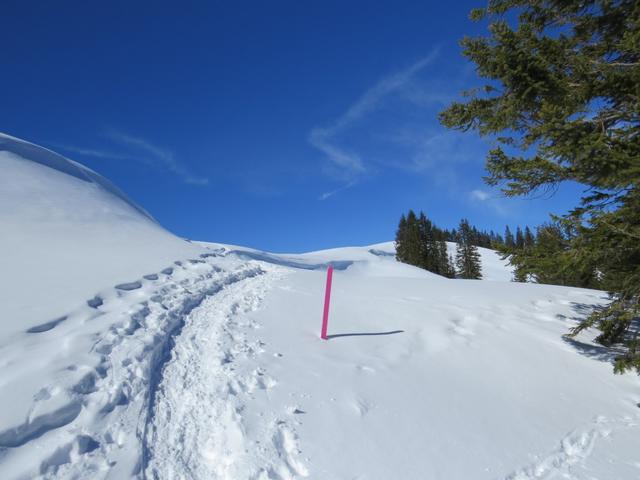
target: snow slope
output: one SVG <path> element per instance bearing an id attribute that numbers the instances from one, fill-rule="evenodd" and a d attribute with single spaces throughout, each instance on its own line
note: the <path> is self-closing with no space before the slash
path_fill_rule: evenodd
<path id="1" fill-rule="evenodd" d="M 203 397 L 217 424 L 203 424 L 191 413 L 203 402 L 198 385 L 181 386 L 183 375 L 165 375 L 162 387 L 182 403 L 178 410 L 162 397 L 158 406 L 172 422 L 160 421 L 156 427 L 161 445 L 189 430 L 188 438 L 207 438 L 191 447 L 188 460 L 178 452 L 168 456 L 166 448 L 152 463 L 153 473 L 172 471 L 170 478 L 184 478 L 196 470 L 199 478 L 218 478 L 425 479 L 536 479 L 540 478 L 629 479 L 640 478 L 640 386 L 636 375 L 613 376 L 610 362 L 614 353 L 592 342 L 592 333 L 571 341 L 562 336 L 593 307 L 607 300 L 601 292 L 554 286 L 446 279 L 393 261 L 390 243 L 368 247 L 337 249 L 301 255 L 273 255 L 226 245 L 231 254 L 261 260 L 279 266 L 281 278 L 272 286 L 258 311 L 239 315 L 243 342 L 259 346 L 257 354 L 237 356 L 224 350 L 214 353 L 199 344 L 209 344 L 211 335 L 191 335 L 190 351 L 205 351 L 199 360 L 191 357 L 188 364 L 202 366 L 201 378 L 223 378 L 215 382 L 239 404 L 236 414 L 224 417 L 210 392 Z M 335 264 L 329 341 L 318 340 L 325 274 L 324 266 Z M 260 388 L 237 387 L 238 380 L 257 374 L 262 381 Z M 174 358 L 170 365 L 184 363 Z"/>
<path id="2" fill-rule="evenodd" d="M 86 298 L 103 288 L 158 270 L 177 259 L 197 255 L 199 248 L 167 232 L 142 209 L 127 199 L 116 187 L 90 169 L 43 148 L 0 133 L 0 227 L 0 251 L 3 271 L 11 273 L 0 276 L 0 302 L 3 306 L 4 319 L 0 324 L 0 339 L 7 339 L 28 329 L 54 320 L 64 315 L 79 299 Z"/>
<path id="3" fill-rule="evenodd" d="M 283 255 L 230 245 L 185 242 L 168 233 L 104 179 L 80 165 L 25 142 L 4 136 L 0 137 L 0 252 L 5 269 L 0 290 L 3 318 L 0 337 L 0 478 L 149 479 L 510 479 L 635 479 L 640 478 L 640 386 L 636 375 L 613 376 L 611 359 L 615 352 L 594 344 L 590 331 L 571 341 L 562 337 L 568 329 L 606 299 L 601 291 L 507 282 L 512 273 L 493 251 L 481 251 L 486 281 L 449 280 L 394 260 L 392 243 Z M 335 268 L 328 342 L 318 338 L 327 265 Z"/>
<path id="4" fill-rule="evenodd" d="M 197 242 L 202 245 L 217 248 L 225 248 L 230 252 L 247 259 L 260 260 L 272 263 L 304 269 L 313 269 L 326 268 L 330 262 L 337 269 L 345 269 L 358 264 L 376 264 L 377 268 L 370 269 L 369 273 L 373 275 L 408 276 L 432 276 L 433 274 L 409 265 L 387 261 L 395 258 L 395 242 L 385 242 L 363 247 L 349 247 L 337 248 L 301 254 L 274 254 L 240 246 L 203 242 Z M 494 281 L 512 281 L 513 272 L 507 260 L 503 260 L 497 252 L 489 249 L 478 247 L 482 266 L 483 280 Z M 448 251 L 454 258 L 456 251 L 456 243 L 447 242 Z"/>

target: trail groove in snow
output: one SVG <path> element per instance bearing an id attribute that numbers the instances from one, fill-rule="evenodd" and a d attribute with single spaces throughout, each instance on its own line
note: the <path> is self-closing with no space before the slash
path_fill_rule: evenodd
<path id="1" fill-rule="evenodd" d="M 257 395 L 266 395 L 277 383 L 257 362 L 259 355 L 264 352 L 261 340 L 249 341 L 244 332 L 261 327 L 250 317 L 250 312 L 256 309 L 274 280 L 283 274 L 279 267 L 270 267 L 267 273 L 227 287 L 217 295 L 207 299 L 186 318 L 184 327 L 175 341 L 170 360 L 165 367 L 153 406 L 153 419 L 144 441 L 148 460 L 145 472 L 145 478 L 162 479 L 199 478 L 216 479 L 289 479 L 308 475 L 307 469 L 300 459 L 296 435 L 285 415 L 263 412 L 245 412 L 248 402 Z M 258 415 L 261 421 L 248 425 L 245 421 L 246 415 Z"/>
<path id="2" fill-rule="evenodd" d="M 3 468 L 20 478 L 130 478 L 141 474 L 144 461 L 143 441 L 155 391 L 160 379 L 159 373 L 168 359 L 174 336 L 180 332 L 188 315 L 206 299 L 218 295 L 231 286 L 259 277 L 265 273 L 259 265 L 205 254 L 202 259 L 180 262 L 158 274 L 150 274 L 126 285 L 136 285 L 136 289 L 124 288 L 119 284 L 112 289 L 101 291 L 55 324 L 26 333 L 30 339 L 33 368 L 42 368 L 38 351 L 49 349 L 52 342 L 59 342 L 59 353 L 53 358 L 49 358 L 47 368 L 58 374 L 47 384 L 41 384 L 24 419 L 16 418 L 14 427 L 0 431 L 0 456 Z M 71 363 L 67 357 L 70 345 L 87 345 L 81 363 Z M 22 355 L 21 347 L 10 345 L 3 348 L 2 356 L 10 363 Z"/>

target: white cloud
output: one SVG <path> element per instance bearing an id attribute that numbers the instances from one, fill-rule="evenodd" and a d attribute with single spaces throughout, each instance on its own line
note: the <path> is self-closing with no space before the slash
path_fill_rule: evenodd
<path id="1" fill-rule="evenodd" d="M 357 182 L 353 181 L 352 181 L 341 187 L 331 191 L 323 193 L 317 199 L 322 201 L 327 199 L 339 193 L 356 185 Z"/>
<path id="2" fill-rule="evenodd" d="M 366 162 L 356 153 L 338 145 L 334 138 L 378 108 L 384 99 L 390 95 L 401 91 L 409 85 L 414 76 L 432 62 L 438 53 L 436 48 L 428 56 L 416 62 L 406 69 L 384 78 L 370 88 L 339 117 L 327 126 L 313 128 L 309 135 L 309 141 L 316 148 L 325 154 L 334 165 L 344 170 L 346 174 L 352 178 L 367 171 Z M 414 90 L 408 92 L 409 97 L 418 95 Z M 419 101 L 424 103 L 425 97 L 421 96 Z"/>
<path id="3" fill-rule="evenodd" d="M 470 192 L 470 196 L 472 200 L 485 201 L 489 199 L 491 195 L 487 192 L 482 190 L 477 189 Z"/>
<path id="4" fill-rule="evenodd" d="M 208 185 L 208 178 L 194 175 L 180 162 L 176 158 L 172 152 L 156 145 L 147 140 L 129 135 L 115 130 L 112 130 L 106 133 L 106 137 L 123 146 L 132 148 L 144 152 L 149 155 L 154 162 L 169 171 L 175 174 L 185 183 L 196 185 Z"/>
<path id="5" fill-rule="evenodd" d="M 488 191 L 480 189 L 475 189 L 469 192 L 469 200 L 472 204 L 481 208 L 489 208 L 499 215 L 505 217 L 510 216 L 511 208 L 512 204 L 509 204 L 503 196 L 499 194 L 493 194 Z"/>
<path id="6" fill-rule="evenodd" d="M 439 124 L 437 116 L 441 110 L 459 95 L 459 91 L 464 88 L 464 72 L 444 78 L 436 72 L 431 75 L 426 75 L 426 69 L 432 67 L 439 50 L 435 47 L 431 53 L 405 69 L 383 78 L 368 89 L 339 116 L 325 126 L 318 126 L 312 129 L 308 137 L 310 144 L 324 154 L 327 161 L 323 166 L 324 173 L 346 186 L 323 193 L 318 199 L 324 200 L 350 187 L 352 181 L 360 181 L 363 177 L 383 174 L 388 169 L 401 170 L 423 176 L 429 183 L 453 196 L 464 198 L 464 173 L 468 164 L 478 169 L 487 148 L 487 142 L 477 136 L 449 130 Z"/>
<path id="7" fill-rule="evenodd" d="M 126 160 L 134 159 L 134 157 L 129 155 L 114 152 L 110 151 L 102 150 L 80 147 L 72 145 L 64 144 L 53 144 L 54 147 L 73 153 L 85 156 L 107 159 Z"/>

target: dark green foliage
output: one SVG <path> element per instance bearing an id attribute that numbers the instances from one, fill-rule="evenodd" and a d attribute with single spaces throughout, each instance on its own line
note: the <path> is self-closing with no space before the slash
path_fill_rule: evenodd
<path id="1" fill-rule="evenodd" d="M 516 231 L 515 244 L 516 248 L 520 248 L 518 249 L 524 248 L 524 236 L 522 231 L 520 227 L 518 226 Z"/>
<path id="2" fill-rule="evenodd" d="M 454 278 L 456 273 L 453 262 L 451 258 L 448 253 L 446 241 L 444 240 L 439 240 L 437 243 L 437 247 L 438 263 L 440 270 L 440 274 L 448 278 Z"/>
<path id="3" fill-rule="evenodd" d="M 509 227 L 510 226 L 506 226 L 505 231 L 504 245 L 509 248 L 511 248 L 515 247 L 515 241 L 512 233 Z"/>
<path id="4" fill-rule="evenodd" d="M 524 236 L 524 240 L 523 244 L 524 248 L 529 248 L 534 246 L 535 242 L 535 237 L 532 233 L 528 226 L 526 228 L 525 226 Z"/>
<path id="5" fill-rule="evenodd" d="M 525 195 L 541 190 L 551 192 L 563 181 L 574 181 L 586 186 L 587 190 L 578 207 L 568 214 L 541 228 L 534 245 L 525 239 L 513 259 L 517 267 L 536 276 L 538 280 L 583 285 L 597 285 L 612 292 L 612 301 L 608 307 L 591 315 L 574 333 L 594 325 L 602 331 L 599 341 L 606 345 L 623 343 L 627 353 L 616 361 L 616 372 L 634 367 L 640 374 L 640 354 L 637 335 L 640 310 L 640 3 L 636 0 L 490 0 L 486 9 L 473 10 L 473 20 L 487 19 L 489 23 L 489 37 L 462 39 L 463 53 L 476 64 L 478 74 L 487 80 L 485 85 L 468 93 L 466 102 L 455 102 L 440 115 L 444 125 L 461 130 L 473 129 L 496 138 L 498 145 L 488 153 L 486 181 L 491 185 L 500 185 L 507 196 Z"/>
<path id="6" fill-rule="evenodd" d="M 482 279 L 480 256 L 477 247 L 474 243 L 474 231 L 470 226 L 467 220 L 463 219 L 460 223 L 459 230 L 459 241 L 456 250 L 456 258 L 455 262 L 457 271 L 457 276 L 464 279 Z"/>
<path id="7" fill-rule="evenodd" d="M 404 214 L 400 221 L 399 227 L 396 234 L 396 255 L 399 261 L 414 265 L 419 265 L 422 263 L 423 249 L 421 243 L 422 232 L 420 223 L 414 211 L 410 210 L 405 218 Z"/>
<path id="8" fill-rule="evenodd" d="M 568 224 L 558 221 L 539 226 L 535 238 L 529 230 L 529 240 L 525 232 L 523 243 L 521 247 L 516 246 L 511 248 L 505 247 L 500 249 L 504 257 L 508 257 L 511 265 L 514 266 L 514 281 L 531 281 L 539 283 L 591 288 L 599 288 L 601 284 L 597 277 L 597 271 L 593 262 L 578 262 L 571 246 L 577 235 L 576 231 Z"/>
<path id="9" fill-rule="evenodd" d="M 403 263 L 411 264 L 449 278 L 453 278 L 455 274 L 453 267 L 447 254 L 446 240 L 448 233 L 438 228 L 421 212 L 418 218 L 411 209 L 407 216 L 402 215 L 396 234 L 396 258 Z"/>

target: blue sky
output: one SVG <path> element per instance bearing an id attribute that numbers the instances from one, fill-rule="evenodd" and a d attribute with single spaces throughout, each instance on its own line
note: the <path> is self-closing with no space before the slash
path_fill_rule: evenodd
<path id="1" fill-rule="evenodd" d="M 423 211 L 439 225 L 452 228 L 463 216 L 479 227 L 503 232 L 505 224 L 536 225 L 574 205 L 580 189 L 574 186 L 563 188 L 552 198 L 506 199 L 482 183 L 484 156 L 491 143 L 473 135 L 448 131 L 438 124 L 437 113 L 465 89 L 479 84 L 472 66 L 461 55 L 457 41 L 464 35 L 482 34 L 486 26 L 468 21 L 468 11 L 483 2 L 394 1 L 390 2 L 142 2 L 3 1 L 0 131 L 43 145 L 87 165 L 109 178 L 174 233 L 189 238 L 247 245 L 274 251 L 300 251 L 392 240 L 400 214 L 410 208 Z"/>

